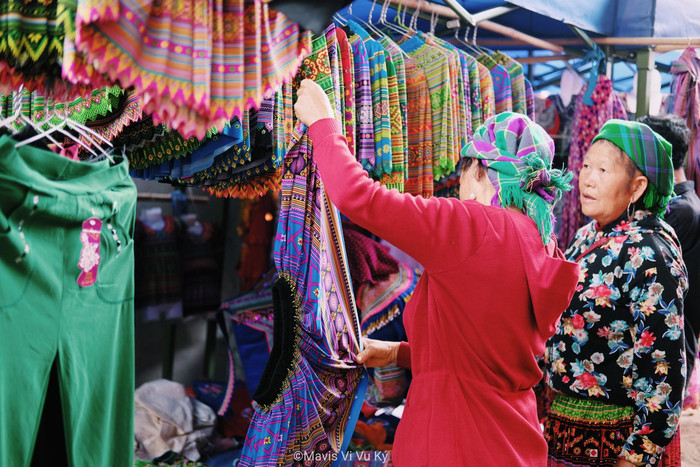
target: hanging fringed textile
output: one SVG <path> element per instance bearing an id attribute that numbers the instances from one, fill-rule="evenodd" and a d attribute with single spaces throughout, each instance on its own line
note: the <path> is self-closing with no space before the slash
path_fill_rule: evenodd
<path id="1" fill-rule="evenodd" d="M 298 462 L 308 465 L 330 465 L 338 454 L 347 447 L 364 398 L 367 383 L 365 369 L 354 362 L 354 356 L 360 349 L 360 326 L 349 276 L 339 214 L 326 195 L 312 158 L 311 145 L 306 135 L 286 154 L 283 165 L 281 203 L 274 255 L 279 278 L 274 287 L 275 327 L 276 339 L 266 368 L 254 397 L 257 402 L 239 465 L 287 465 Z M 314 53 L 306 59 L 298 77 L 314 79 L 327 91 L 332 102 L 336 102 L 330 64 L 325 53 L 325 37 L 321 36 L 314 41 Z"/>

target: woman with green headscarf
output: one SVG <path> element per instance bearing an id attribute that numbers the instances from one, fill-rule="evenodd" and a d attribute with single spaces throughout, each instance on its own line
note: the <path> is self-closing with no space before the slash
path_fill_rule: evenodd
<path id="1" fill-rule="evenodd" d="M 542 377 L 535 356 L 541 353 L 562 311 L 569 303 L 578 275 L 578 265 L 563 259 L 552 236 L 552 204 L 568 186 L 569 176 L 551 168 L 553 143 L 543 130 L 524 115 L 509 113 L 490 118 L 476 133 L 474 142 L 464 148 L 460 198 L 425 198 L 389 190 L 368 178 L 361 165 L 353 158 L 325 94 L 315 83 L 307 80 L 301 84 L 295 109 L 300 120 L 308 125 L 316 163 L 329 198 L 348 218 L 409 254 L 424 266 L 424 272 L 402 316 L 409 344 L 365 340 L 366 349 L 357 355 L 357 361 L 369 366 L 383 366 L 392 362 L 411 367 L 413 377 L 404 412 L 393 443 L 392 460 L 396 466 L 545 466 L 547 449 L 539 424 L 533 387 Z"/>
<path id="2" fill-rule="evenodd" d="M 583 213 L 594 220 L 580 229 L 565 254 L 568 259 L 579 263 L 581 270 L 575 295 L 546 347 L 546 382 L 555 394 L 544 428 L 549 448 L 549 466 L 618 465 L 680 465 L 680 444 L 676 434 L 683 400 L 685 374 L 683 324 L 683 296 L 687 289 L 686 272 L 676 234 L 662 219 L 672 194 L 674 182 L 670 143 L 641 123 L 610 119 L 602 128 L 585 157 L 579 178 L 580 199 Z"/>

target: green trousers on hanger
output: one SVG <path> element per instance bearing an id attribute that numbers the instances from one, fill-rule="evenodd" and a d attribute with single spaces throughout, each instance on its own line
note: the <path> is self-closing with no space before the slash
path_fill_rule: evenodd
<path id="1" fill-rule="evenodd" d="M 133 279 L 133 235 L 136 201 L 136 188 L 128 173 L 128 161 L 116 156 L 114 164 L 106 160 L 90 163 L 73 161 L 52 152 L 28 146 L 15 147 L 16 142 L 6 135 L 0 138 L 0 465 L 4 467 L 26 466 L 30 463 L 42 413 L 52 365 L 56 362 L 68 461 L 71 466 L 109 467 L 133 465 L 134 368 Z"/>

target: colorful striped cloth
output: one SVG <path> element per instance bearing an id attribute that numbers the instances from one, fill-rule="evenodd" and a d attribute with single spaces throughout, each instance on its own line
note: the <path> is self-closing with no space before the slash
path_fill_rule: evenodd
<path id="1" fill-rule="evenodd" d="M 194 135 L 202 138 L 211 127 L 222 128 L 224 124 L 235 117 L 241 118 L 246 109 L 259 106 L 261 99 L 293 76 L 303 55 L 309 50 L 308 35 L 301 33 L 297 25 L 259 0 L 240 0 L 211 4 L 203 0 L 181 3 L 174 0 L 141 4 L 130 0 L 78 0 L 75 38 L 77 50 L 86 56 L 99 72 L 125 87 L 134 86 L 137 94 L 143 98 L 143 110 L 152 114 L 156 123 L 166 123 L 187 138 Z M 95 73 L 77 61 L 71 65 L 68 78 L 74 82 L 91 81 Z"/>
<path id="2" fill-rule="evenodd" d="M 434 179 L 438 180 L 455 170 L 454 156 L 455 140 L 453 117 L 452 91 L 451 76 L 447 55 L 442 48 L 428 46 L 419 36 L 414 36 L 399 45 L 410 56 L 415 59 L 416 63 L 423 68 L 429 88 L 431 101 L 433 140 L 433 171 Z"/>
<path id="3" fill-rule="evenodd" d="M 470 98 L 471 110 L 471 121 L 472 133 L 484 122 L 484 110 L 483 101 L 484 97 L 483 92 L 484 90 L 481 85 L 481 68 L 484 66 L 478 63 L 474 57 L 467 55 L 467 62 L 469 79 L 471 96 Z"/>
<path id="4" fill-rule="evenodd" d="M 360 25 L 350 20 L 347 26 L 363 40 L 368 53 L 370 81 L 372 91 L 373 123 L 373 130 L 375 146 L 375 164 L 371 173 L 373 177 L 381 179 L 382 174 L 391 174 L 393 161 L 392 156 L 391 124 L 387 69 L 385 52 L 380 43 L 372 38 Z"/>
<path id="5" fill-rule="evenodd" d="M 462 151 L 463 157 L 480 159 L 484 166 L 488 167 L 488 175 L 497 191 L 490 204 L 507 208 L 514 205 L 535 222 L 545 245 L 551 241 L 554 219 L 552 213 L 553 206 L 560 198 L 563 192 L 572 189 L 569 184 L 572 174 L 551 168 L 554 152 L 554 143 L 550 136 L 538 125 L 522 114 L 507 112 L 496 115 L 485 122 L 474 135 L 474 141 L 469 143 Z"/>
<path id="6" fill-rule="evenodd" d="M 285 374 L 281 385 L 264 389 L 274 394 L 271 402 L 256 405 L 239 465 L 288 465 L 297 459 L 294 453 L 301 452 L 311 459 L 310 465 L 329 465 L 322 454 L 337 453 L 347 448 L 366 391 L 366 378 L 364 368 L 354 363 L 353 355 L 359 351 L 359 323 L 350 284 L 342 237 L 342 227 L 337 210 L 327 198 L 310 154 L 301 153 L 299 144 L 286 155 L 282 181 L 281 206 L 274 252 L 275 263 L 280 277 L 293 292 L 293 307 L 283 310 L 293 314 L 291 323 L 282 332 L 292 337 L 290 366 L 282 369 Z M 274 346 L 270 361 L 274 366 L 276 353 Z M 276 306 L 275 317 L 281 312 Z"/>
<path id="7" fill-rule="evenodd" d="M 330 65 L 333 88 L 333 93 L 336 98 L 334 103 L 335 103 L 336 118 L 342 122 L 344 112 L 343 108 L 344 96 L 340 68 L 340 59 L 338 47 L 338 43 L 335 31 L 335 25 L 331 23 L 325 31 L 326 43 L 326 48 Z"/>
<path id="8" fill-rule="evenodd" d="M 488 68 L 491 74 L 494 89 L 495 107 L 496 114 L 513 110 L 513 105 L 511 85 L 511 78 L 506 68 L 499 64 L 488 55 L 482 54 L 476 59 Z"/>
<path id="9" fill-rule="evenodd" d="M 477 62 L 479 73 L 479 78 L 482 98 L 481 101 L 483 112 L 483 117 L 484 121 L 496 114 L 494 88 L 492 77 L 487 67 L 482 64 Z"/>
<path id="10" fill-rule="evenodd" d="M 344 108 L 343 119 L 345 126 L 345 136 L 347 140 L 350 151 L 353 156 L 357 153 L 356 148 L 356 133 L 357 129 L 356 120 L 356 103 L 355 99 L 356 91 L 356 86 L 354 76 L 354 61 L 352 48 L 348 40 L 346 32 L 341 28 L 336 28 L 336 35 L 338 39 L 342 68 L 342 74 L 344 94 Z"/>
<path id="11" fill-rule="evenodd" d="M 74 0 L 26 0 L 7 0 L 0 5 L 0 93 L 9 94 L 22 86 L 30 92 L 37 91 L 61 101 L 67 101 L 87 95 L 94 89 L 108 86 L 106 80 L 100 79 L 79 83 L 72 83 L 62 79 L 70 65 L 70 50 L 74 50 L 75 29 L 74 20 L 76 6 Z"/>
<path id="12" fill-rule="evenodd" d="M 455 150 L 458 155 L 461 149 L 468 141 L 471 137 L 471 108 L 470 83 L 468 75 L 466 54 L 448 42 L 430 35 L 425 35 L 425 43 L 444 48 L 452 60 L 450 62 L 451 78 L 453 85 L 453 92 L 452 96 L 454 121 L 455 125 L 455 134 L 460 137 L 455 139 Z M 465 71 L 467 76 L 465 81 Z M 456 158 L 455 163 L 459 160 Z"/>
<path id="13" fill-rule="evenodd" d="M 392 170 L 390 174 L 385 173 L 379 181 L 389 189 L 394 188 L 403 193 L 405 177 L 403 134 L 404 124 L 402 118 L 396 69 L 389 53 L 385 51 L 385 55 L 387 70 L 387 80 L 389 95 L 389 113 L 391 125 L 391 136 Z"/>
<path id="14" fill-rule="evenodd" d="M 255 397 L 257 402 L 239 465 L 287 465 L 299 460 L 294 453 L 303 453 L 312 465 L 328 465 L 329 461 L 322 454 L 338 453 L 346 449 L 361 407 L 367 382 L 364 367 L 356 364 L 353 357 L 360 349 L 360 327 L 346 260 L 339 213 L 327 197 L 313 161 L 308 137 L 305 133 L 301 139 L 285 156 L 282 172 L 281 205 L 274 251 L 275 264 L 280 278 L 276 286 L 281 294 L 275 304 L 275 330 L 286 336 L 275 344 Z M 305 78 L 314 79 L 326 92 L 334 105 L 338 101 L 324 36 L 314 38 L 313 53 L 303 62 L 295 82 Z"/>
<path id="15" fill-rule="evenodd" d="M 506 68 L 511 79 L 512 100 L 513 110 L 515 112 L 527 115 L 527 103 L 525 85 L 525 78 L 522 65 L 513 59 L 499 52 L 497 52 L 491 57 L 497 62 Z"/>
<path id="16" fill-rule="evenodd" d="M 368 172 L 372 171 L 376 161 L 375 157 L 372 94 L 370 81 L 369 60 L 364 42 L 357 34 L 349 34 L 349 40 L 353 50 L 354 69 L 356 88 L 356 93 L 355 97 L 357 130 L 356 134 L 357 148 L 356 158 Z"/>
<path id="17" fill-rule="evenodd" d="M 413 59 L 407 58 L 405 62 L 407 82 L 407 119 L 406 124 L 408 135 L 408 176 L 405 186 L 405 191 L 417 196 L 430 197 L 433 193 L 433 162 L 432 149 L 433 145 L 432 116 L 429 87 L 423 69 L 417 65 Z"/>
<path id="18" fill-rule="evenodd" d="M 402 131 L 404 154 L 403 160 L 404 172 L 404 178 L 408 177 L 408 135 L 406 122 L 407 120 L 407 100 L 406 77 L 406 71 L 405 60 L 408 58 L 398 45 L 391 39 L 383 35 L 378 39 L 382 45 L 390 55 L 396 70 L 396 74 L 398 87 L 399 101 L 401 112 L 402 122 L 405 122 L 402 126 Z"/>

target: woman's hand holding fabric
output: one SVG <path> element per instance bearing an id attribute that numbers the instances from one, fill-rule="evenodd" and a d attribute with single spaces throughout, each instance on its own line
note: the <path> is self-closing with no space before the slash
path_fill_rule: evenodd
<path id="1" fill-rule="evenodd" d="M 624 459 L 621 459 L 617 462 L 615 467 L 636 467 L 636 464 L 634 464 Z"/>
<path id="2" fill-rule="evenodd" d="M 295 112 L 298 119 L 308 127 L 317 121 L 327 118 L 334 118 L 335 115 L 325 91 L 315 82 L 309 79 L 303 79 L 297 92 L 297 101 L 294 105 Z"/>
<path id="3" fill-rule="evenodd" d="M 384 341 L 366 338 L 363 338 L 363 342 L 364 350 L 357 354 L 356 359 L 358 363 L 363 364 L 367 367 L 378 367 L 396 363 L 397 359 L 397 355 L 400 344 L 399 342 L 394 342 Z"/>

